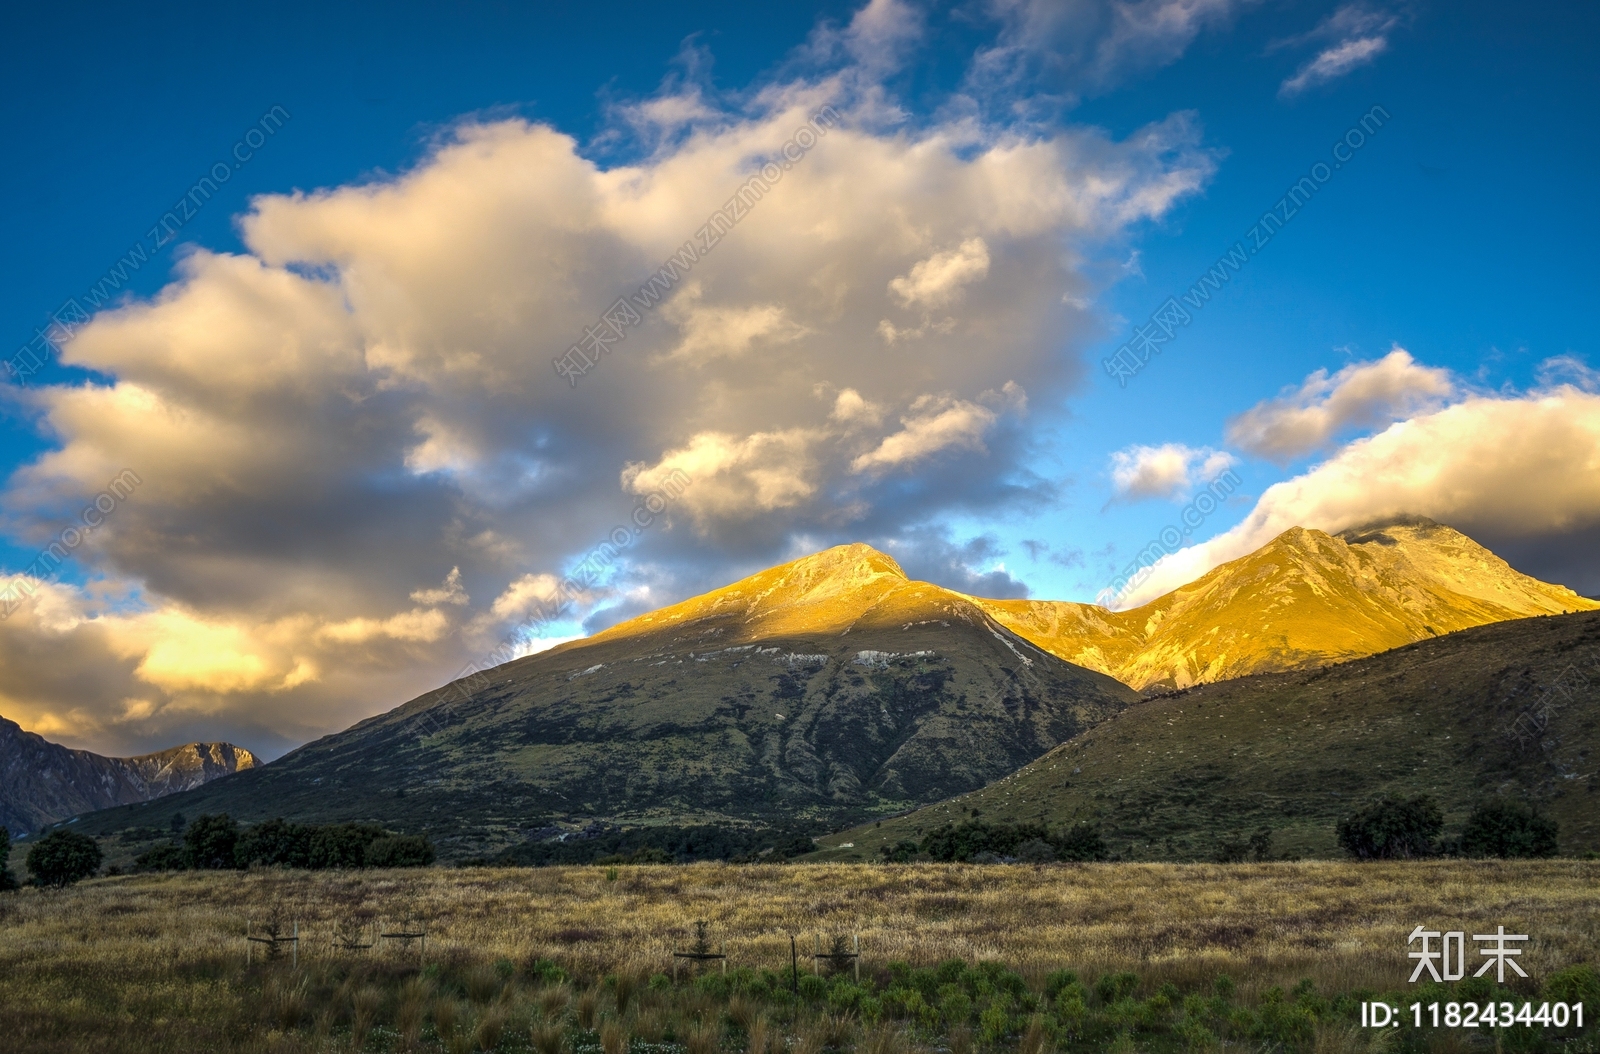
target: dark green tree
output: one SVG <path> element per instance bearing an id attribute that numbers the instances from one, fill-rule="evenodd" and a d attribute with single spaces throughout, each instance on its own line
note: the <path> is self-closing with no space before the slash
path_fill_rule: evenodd
<path id="1" fill-rule="evenodd" d="M 169 841 L 163 844 L 155 846 L 135 858 L 133 867 L 136 871 L 145 872 L 186 870 L 192 867 L 192 860 L 188 850 L 177 842 Z"/>
<path id="2" fill-rule="evenodd" d="M 11 846 L 9 829 L 0 824 L 0 891 L 7 891 L 17 889 L 16 879 L 9 870 L 9 855 Z"/>
<path id="3" fill-rule="evenodd" d="M 1017 862 L 1027 864 L 1037 864 L 1052 863 L 1057 860 L 1057 854 L 1055 848 L 1049 842 L 1042 839 L 1031 839 L 1019 844 L 1016 848 L 1014 855 Z"/>
<path id="4" fill-rule="evenodd" d="M 366 851 L 371 842 L 390 834 L 380 826 L 349 823 L 323 826 L 316 828 L 311 840 L 310 866 L 315 869 L 358 869 L 366 866 Z"/>
<path id="5" fill-rule="evenodd" d="M 375 839 L 365 847 L 365 866 L 382 868 L 421 867 L 431 864 L 436 856 L 434 846 L 423 836 L 392 835 Z"/>
<path id="6" fill-rule="evenodd" d="M 35 883 L 45 886 L 64 887 L 97 873 L 102 861 L 102 854 L 98 845 L 92 838 L 73 832 L 58 830 L 46 836 L 30 849 L 26 862 Z"/>
<path id="7" fill-rule="evenodd" d="M 901 839 L 892 846 L 886 844 L 880 847 L 879 851 L 886 862 L 895 863 L 906 863 L 912 861 L 919 852 L 919 845 L 915 840 Z"/>
<path id="8" fill-rule="evenodd" d="M 236 848 L 239 836 L 238 824 L 226 814 L 200 816 L 190 823 L 184 835 L 184 843 L 193 867 L 200 869 L 230 869 L 236 866 Z"/>
<path id="9" fill-rule="evenodd" d="M 1436 852 L 1435 841 L 1443 827 L 1443 817 L 1437 802 L 1426 794 L 1407 799 L 1383 798 L 1370 807 L 1346 818 L 1338 824 L 1336 831 L 1339 844 L 1359 859 L 1406 859 L 1430 856 Z"/>
<path id="10" fill-rule="evenodd" d="M 1491 798 L 1479 803 L 1468 819 L 1461 835 L 1460 850 L 1463 855 L 1475 857 L 1540 858 L 1556 856 L 1558 848 L 1558 826 L 1555 821 L 1540 816 L 1527 804 L 1503 798 Z"/>
<path id="11" fill-rule="evenodd" d="M 1111 855 L 1097 824 L 1085 821 L 1059 831 L 1050 839 L 1059 860 L 1081 862 L 1106 860 Z"/>
<path id="12" fill-rule="evenodd" d="M 308 825 L 288 823 L 281 819 L 274 819 L 250 827 L 241 832 L 235 851 L 238 866 L 247 867 L 253 864 L 302 869 L 311 867 L 312 845 L 316 828 Z"/>

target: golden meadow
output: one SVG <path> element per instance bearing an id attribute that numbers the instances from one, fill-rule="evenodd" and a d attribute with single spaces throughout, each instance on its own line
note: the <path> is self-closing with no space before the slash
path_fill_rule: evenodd
<path id="1" fill-rule="evenodd" d="M 1600 947 L 1600 863 L 1451 861 L 1391 863 L 1277 863 L 1253 865 L 718 865 L 328 872 L 191 873 L 103 878 L 61 891 L 30 889 L 0 897 L 0 1048 L 9 1051 L 535 1051 L 546 1054 L 905 1052 L 1250 1050 L 1595 1050 L 1594 1028 L 1557 1035 L 1544 1030 L 1385 1032 L 1358 1028 L 1355 1000 L 1379 992 L 1414 1001 L 1405 938 L 1414 926 L 1531 933 L 1528 980 L 1503 997 L 1537 1000 L 1554 974 L 1583 985 Z M 247 967 L 245 932 L 250 921 L 301 935 L 298 954 L 257 944 Z M 706 920 L 710 947 L 728 958 L 697 965 L 671 956 L 693 944 L 695 920 Z M 358 945 L 408 924 L 427 941 L 377 940 L 373 949 L 340 949 L 334 935 Z M 835 946 L 861 947 L 859 984 L 854 961 L 812 961 L 815 946 Z M 802 992 L 791 994 L 791 935 L 798 937 Z"/>

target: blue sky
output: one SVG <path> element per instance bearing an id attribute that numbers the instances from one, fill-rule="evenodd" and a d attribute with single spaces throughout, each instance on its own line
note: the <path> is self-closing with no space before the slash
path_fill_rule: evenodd
<path id="1" fill-rule="evenodd" d="M 1332 530 L 1403 508 L 1457 524 L 1531 573 L 1599 594 L 1600 466 L 1593 449 L 1596 340 L 1592 330 L 1597 21 L 1592 5 L 1181 1 L 861 5 L 285 5 L 262 11 L 172 4 L 160 16 L 111 5 L 7 11 L 2 123 L 15 160 L 3 173 L 10 252 L 0 262 L 0 324 L 14 349 L 95 284 L 219 161 L 230 177 L 124 285 L 123 313 L 165 297 L 182 302 L 144 327 L 99 318 L 59 357 L 7 389 L 0 450 L 9 476 L 0 562 L 23 572 L 127 451 L 144 484 L 22 619 L 0 623 L 0 713 L 74 744 L 129 750 L 184 736 L 239 739 L 267 754 L 418 694 L 508 635 L 569 636 L 822 545 L 859 538 L 885 546 L 915 573 L 957 588 L 1090 602 L 1105 591 L 1220 466 L 1242 485 L 1130 599 L 1140 601 L 1299 522 Z M 593 435 L 540 409 L 563 380 L 530 353 L 542 394 L 501 406 L 393 366 L 402 335 L 495 315 L 517 299 L 486 278 L 447 297 L 438 278 L 395 295 L 415 317 L 362 329 L 366 360 L 398 372 L 338 404 L 245 399 L 251 351 L 226 335 L 274 329 L 273 307 L 238 326 L 195 307 L 207 281 L 176 269 L 229 254 L 338 291 L 360 317 L 377 253 L 409 260 L 475 193 L 334 231 L 352 212 L 311 208 L 317 190 L 411 186 L 468 127 L 549 126 L 597 173 L 628 169 L 693 182 L 694 135 L 733 137 L 780 120 L 782 93 L 839 102 L 860 156 L 942 136 L 957 166 L 1009 142 L 1062 142 L 1064 190 L 1120 179 L 1117 203 L 1066 210 L 1045 237 L 1061 256 L 986 224 L 984 207 L 870 280 L 971 264 L 979 278 L 882 310 L 957 328 L 876 346 L 885 363 L 911 344 L 988 333 L 904 364 L 919 389 L 819 366 L 780 403 L 819 399 L 817 420 L 763 433 L 755 381 L 684 366 L 652 431 L 599 425 L 637 417 L 652 385 L 605 364 L 575 393 Z M 1124 389 L 1100 365 L 1158 305 L 1188 289 L 1377 105 L 1388 117 Z M 685 341 L 658 361 L 682 363 L 694 338 L 811 357 L 829 316 L 785 299 L 776 274 L 757 299 L 717 300 L 734 278 L 712 272 L 663 310 Z M 639 541 L 571 617 L 528 629 L 530 606 L 640 501 L 646 484 L 679 463 L 719 473 Z M 183 444 L 250 444 L 305 428 L 330 452 L 375 434 L 406 436 L 326 477 L 288 478 L 317 454 L 217 465 Z M 592 317 L 647 257 L 588 246 L 522 277 L 535 287 L 554 269 L 600 274 L 571 307 Z M 802 233 L 834 221 L 850 180 L 760 207 Z M 211 326 L 228 369 L 182 377 L 151 348 Z M 250 439 L 194 430 L 142 448 L 152 429 L 195 411 L 269 415 Z M 781 265 L 778 233 L 754 226 L 729 235 L 747 269 Z M 144 420 L 89 395 L 153 393 L 161 412 Z M 233 149 L 275 106 L 288 116 L 240 165 Z M 828 166 L 837 133 L 796 169 L 791 195 Z M 853 425 L 829 399 L 859 387 L 869 411 Z M 241 225 L 257 195 L 276 196 L 251 243 Z M 39 653 L 82 665 L 78 681 L 28 664 Z M 930 197 L 925 220 L 908 203 L 906 229 L 933 231 L 944 208 Z M 1182 31 L 1117 36 L 1165 13 Z M 819 284 L 832 265 L 821 250 L 800 281 Z M 904 456 L 905 443 L 938 434 L 941 450 Z M 356 405 L 362 424 L 315 431 Z M 517 319 L 536 344 L 550 314 Z M 327 493 L 301 511 L 274 495 Z M 400 394 L 430 386 L 437 400 L 404 405 Z M 1498 456 L 1548 427 L 1536 451 Z M 1166 176 L 1187 184 L 1147 208 Z M 1251 411 L 1255 440 L 1228 423 Z"/>

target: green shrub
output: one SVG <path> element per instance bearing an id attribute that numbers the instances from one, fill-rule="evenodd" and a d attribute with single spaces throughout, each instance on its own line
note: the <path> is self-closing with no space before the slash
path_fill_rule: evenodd
<path id="1" fill-rule="evenodd" d="M 236 848 L 239 838 L 239 827 L 227 814 L 214 815 L 202 815 L 190 823 L 184 834 L 184 844 L 192 867 L 203 870 L 210 869 L 230 869 L 237 866 Z"/>
<path id="2" fill-rule="evenodd" d="M 96 873 L 102 862 L 102 852 L 92 838 L 71 831 L 57 830 L 46 836 L 29 850 L 26 863 L 35 883 L 45 886 L 62 887 L 75 883 Z"/>
<path id="3" fill-rule="evenodd" d="M 842 981 L 834 984 L 827 996 L 826 1000 L 829 1007 L 839 1013 L 857 1012 L 868 993 L 865 989 L 853 983 Z"/>
<path id="4" fill-rule="evenodd" d="M 1367 809 L 1352 815 L 1338 824 L 1337 835 L 1340 845 L 1359 859 L 1406 859 L 1430 856 L 1435 853 L 1435 841 L 1443 826 L 1442 814 L 1436 801 L 1427 794 L 1408 799 L 1383 798 Z"/>
<path id="5" fill-rule="evenodd" d="M 1045 979 L 1044 990 L 1045 996 L 1053 1001 L 1061 997 L 1064 992 L 1069 994 L 1077 993 L 1081 995 L 1086 993 L 1079 981 L 1078 975 L 1074 971 L 1066 970 L 1051 972 Z"/>
<path id="6" fill-rule="evenodd" d="M 993 1001 L 983 1010 L 979 1017 L 979 1039 L 986 1045 L 997 1045 L 1011 1032 L 1011 1016 L 1007 999 L 1001 998 Z"/>
<path id="7" fill-rule="evenodd" d="M 235 849 L 236 861 L 241 868 L 254 864 L 303 869 L 311 868 L 311 844 L 316 828 L 310 825 L 287 823 L 280 818 L 253 825 L 241 832 Z"/>
<path id="8" fill-rule="evenodd" d="M 1137 988 L 1139 981 L 1138 976 L 1130 971 L 1102 974 L 1096 981 L 1095 992 L 1103 1004 L 1109 1005 L 1130 997 Z"/>
<path id="9" fill-rule="evenodd" d="M 939 1004 L 939 1011 L 946 1024 L 950 1027 L 956 1027 L 969 1023 L 973 1013 L 973 1003 L 969 995 L 957 985 L 951 984 L 941 989 Z"/>
<path id="10" fill-rule="evenodd" d="M 1057 855 L 1053 846 L 1048 842 L 1042 839 L 1030 839 L 1019 844 L 1015 851 L 1015 858 L 1019 863 L 1030 864 L 1041 864 L 1052 863 L 1057 860 Z"/>
<path id="11" fill-rule="evenodd" d="M 1600 974 L 1593 965 L 1577 964 L 1551 974 L 1544 983 L 1543 996 L 1551 1002 L 1583 1003 L 1587 1009 L 1594 1008 L 1595 1013 L 1600 1017 Z"/>
<path id="12" fill-rule="evenodd" d="M 423 836 L 407 835 L 394 835 L 377 838 L 368 843 L 365 852 L 365 863 L 367 867 L 386 868 L 424 867 L 434 862 L 436 854 L 431 842 Z"/>
<path id="13" fill-rule="evenodd" d="M 390 835 L 382 826 L 348 823 L 317 827 L 311 841 L 310 866 L 315 869 L 358 869 L 365 866 L 367 848 L 373 841 Z"/>
<path id="14" fill-rule="evenodd" d="M 907 863 L 914 859 L 920 850 L 919 845 L 916 841 L 903 839 L 896 842 L 893 846 L 887 845 L 881 846 L 879 851 L 885 862 L 898 863 Z"/>
<path id="15" fill-rule="evenodd" d="M 1058 833 L 1051 839 L 1058 860 L 1078 862 L 1101 861 L 1108 859 L 1110 854 L 1097 825 L 1089 822 L 1081 822 Z"/>
<path id="16" fill-rule="evenodd" d="M 828 993 L 828 985 L 826 980 L 819 975 L 807 973 L 801 976 L 799 982 L 800 995 L 804 998 L 814 1002 L 824 1000 Z"/>
<path id="17" fill-rule="evenodd" d="M 0 824 L 0 891 L 7 891 L 16 889 L 18 884 L 15 878 L 9 870 L 10 836 L 10 829 Z"/>
<path id="18" fill-rule="evenodd" d="M 191 858 L 187 849 L 175 842 L 170 841 L 153 847 L 135 858 L 134 867 L 136 871 L 144 872 L 188 870 L 192 865 Z"/>
<path id="19" fill-rule="evenodd" d="M 1088 1011 L 1083 999 L 1081 987 L 1075 983 L 1062 991 L 1054 1003 L 1055 1015 L 1065 1033 L 1072 1035 L 1080 1035 L 1088 1019 Z"/>
<path id="20" fill-rule="evenodd" d="M 1460 850 L 1463 855 L 1477 857 L 1522 858 L 1544 858 L 1556 856 L 1558 848 L 1558 827 L 1555 821 L 1540 816 L 1526 804 L 1501 798 L 1495 798 L 1481 802 L 1468 818 L 1460 839 Z"/>

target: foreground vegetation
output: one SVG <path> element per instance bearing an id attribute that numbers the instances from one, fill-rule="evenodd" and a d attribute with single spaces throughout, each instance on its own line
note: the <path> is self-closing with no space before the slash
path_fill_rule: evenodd
<path id="1" fill-rule="evenodd" d="M 1410 1050 L 1595 1050 L 1594 1032 L 1361 1030 L 1359 1000 L 1600 998 L 1593 967 L 1600 947 L 1599 863 L 1453 861 L 1360 864 L 960 866 L 648 866 L 339 872 L 225 871 L 101 878 L 64 890 L 29 889 L 0 897 L 0 1032 L 9 1051 L 537 1051 L 541 1054 L 686 1054 L 942 1050 L 1101 1051 L 1255 1050 L 1360 1051 L 1384 1045 Z M 1406 936 L 1420 921 L 1436 928 L 1493 928 L 1534 935 L 1524 959 L 1532 978 L 1498 990 L 1482 981 L 1459 982 L 1450 993 L 1407 984 Z M 706 920 L 705 948 L 728 953 L 696 973 L 671 953 L 692 948 L 697 920 Z M 301 936 L 299 948 L 255 944 L 246 965 L 245 923 Z M 811 959 L 815 949 L 845 951 L 860 939 L 861 959 Z M 375 933 L 427 933 L 426 941 L 374 938 Z M 791 973 L 791 935 L 798 935 L 799 973 Z"/>

